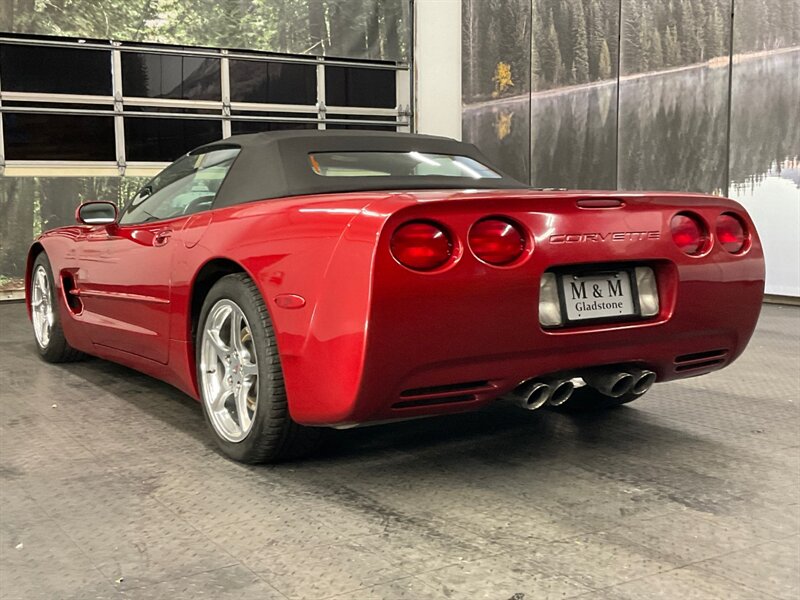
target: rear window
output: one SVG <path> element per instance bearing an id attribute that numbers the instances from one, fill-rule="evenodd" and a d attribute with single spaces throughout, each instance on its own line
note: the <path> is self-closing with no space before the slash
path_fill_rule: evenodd
<path id="1" fill-rule="evenodd" d="M 413 152 L 326 152 L 309 154 L 310 167 L 316 175 L 328 177 L 412 177 L 438 176 L 480 179 L 500 179 L 501 175 L 477 161 L 466 156 Z"/>

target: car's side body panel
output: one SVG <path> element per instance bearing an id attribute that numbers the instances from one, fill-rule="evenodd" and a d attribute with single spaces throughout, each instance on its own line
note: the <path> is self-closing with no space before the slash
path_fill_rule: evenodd
<path id="1" fill-rule="evenodd" d="M 128 295 L 114 298 L 157 331 L 168 314 L 169 340 L 163 357 L 140 350 L 129 340 L 115 348 L 98 344 L 86 314 L 69 308 L 59 274 L 74 273 L 81 279 L 87 238 L 101 228 L 71 227 L 48 232 L 38 241 L 50 258 L 57 281 L 62 322 L 70 345 L 162 378 L 197 398 L 191 316 L 192 295 L 198 273 L 212 261 L 225 260 L 247 272 L 261 290 L 275 327 L 292 417 L 302 424 L 343 425 L 460 411 L 482 406 L 529 378 L 608 364 L 638 365 L 655 371 L 661 381 L 703 373 L 727 365 L 742 352 L 756 324 L 763 292 L 764 268 L 760 243 L 747 213 L 731 200 L 695 194 L 619 194 L 610 192 L 462 191 L 441 190 L 425 192 L 364 192 L 291 197 L 224 207 L 171 223 L 168 289 L 125 286 L 125 282 L 150 281 L 159 267 L 148 257 L 115 263 L 128 272 L 109 291 Z M 545 330 L 538 323 L 539 279 L 547 268 L 600 264 L 647 264 L 657 271 L 661 304 L 658 316 L 642 321 Z M 422 217 L 445 225 L 455 240 L 457 261 L 432 273 L 414 272 L 398 264 L 389 251 L 389 238 L 399 224 Z M 715 244 L 705 256 L 687 256 L 671 241 L 669 218 L 684 209 L 696 213 L 712 226 L 720 213 L 732 210 L 744 221 L 753 237 L 744 254 L 732 255 Z M 528 257 L 512 267 L 492 267 L 473 257 L 465 243 L 470 226 L 487 215 L 506 215 L 521 224 L 535 241 Z M 575 205 L 580 198 L 622 198 L 623 207 L 588 209 Z M 157 315 L 141 295 L 168 300 Z"/>
<path id="2" fill-rule="evenodd" d="M 106 227 L 91 228 L 78 245 L 78 260 L 80 268 L 74 275 L 75 288 L 72 292 L 82 301 L 84 321 L 94 344 L 105 346 L 144 357 L 165 364 L 168 360 L 170 333 L 170 284 L 172 265 L 173 245 L 165 235 L 175 227 L 180 227 L 183 223 L 174 221 L 169 224 L 160 223 L 115 228 L 109 231 Z"/>

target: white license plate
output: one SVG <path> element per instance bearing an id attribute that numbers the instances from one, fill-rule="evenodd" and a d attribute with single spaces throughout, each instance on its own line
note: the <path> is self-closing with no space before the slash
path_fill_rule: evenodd
<path id="1" fill-rule="evenodd" d="M 636 314 L 629 272 L 623 271 L 584 275 L 564 275 L 561 279 L 562 290 L 567 319 L 571 321 L 618 317 Z"/>

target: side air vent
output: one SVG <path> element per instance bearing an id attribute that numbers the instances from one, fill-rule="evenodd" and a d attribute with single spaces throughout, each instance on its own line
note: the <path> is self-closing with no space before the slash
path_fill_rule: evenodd
<path id="1" fill-rule="evenodd" d="M 81 313 L 83 309 L 83 305 L 81 299 L 76 293 L 76 288 L 72 273 L 68 272 L 64 272 L 62 275 L 62 286 L 65 299 L 70 311 L 76 315 Z"/>
<path id="2" fill-rule="evenodd" d="M 705 369 L 725 363 L 729 352 L 728 348 L 713 350 L 677 356 L 674 360 L 676 372 Z"/>
<path id="3" fill-rule="evenodd" d="M 447 404 L 472 401 L 477 399 L 475 395 L 469 394 L 464 394 L 440 398 L 420 399 L 401 401 L 392 405 L 392 408 L 397 409 L 410 408 L 426 406 Z"/>
<path id="4" fill-rule="evenodd" d="M 473 382 L 468 382 L 418 388 L 411 389 L 401 392 L 400 397 L 413 397 L 437 395 L 443 395 L 453 393 L 462 393 L 465 391 L 486 391 L 492 388 L 491 384 L 487 381 L 477 381 Z"/>
<path id="5" fill-rule="evenodd" d="M 488 381 L 473 381 L 450 384 L 409 389 L 401 392 L 400 396 L 402 400 L 392 405 L 392 408 L 407 408 L 472 401 L 478 399 L 480 394 L 495 391 L 495 386 Z"/>

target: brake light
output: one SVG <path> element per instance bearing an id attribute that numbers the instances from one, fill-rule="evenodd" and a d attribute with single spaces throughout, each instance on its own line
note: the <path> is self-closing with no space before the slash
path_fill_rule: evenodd
<path id="1" fill-rule="evenodd" d="M 671 229 L 673 240 L 678 247 L 685 253 L 689 255 L 698 255 L 703 253 L 707 249 L 709 238 L 707 229 L 705 225 L 699 217 L 685 213 L 681 213 L 673 217 L 671 221 Z"/>
<path id="2" fill-rule="evenodd" d="M 497 218 L 487 218 L 476 223 L 472 228 L 469 234 L 469 246 L 476 257 L 485 262 L 497 266 L 506 265 L 515 261 L 524 253 L 526 245 L 526 237 L 521 227 L 509 220 Z"/>
<path id="3" fill-rule="evenodd" d="M 735 215 L 728 213 L 724 213 L 718 217 L 716 224 L 716 232 L 717 238 L 724 249 L 731 253 L 739 253 L 744 247 L 747 240 L 747 236 L 743 222 Z"/>
<path id="4" fill-rule="evenodd" d="M 426 271 L 434 269 L 445 264 L 452 254 L 452 242 L 446 231 L 436 223 L 425 221 L 414 221 L 402 225 L 394 232 L 390 244 L 392 254 L 398 262 L 407 267 L 415 270 Z"/>

